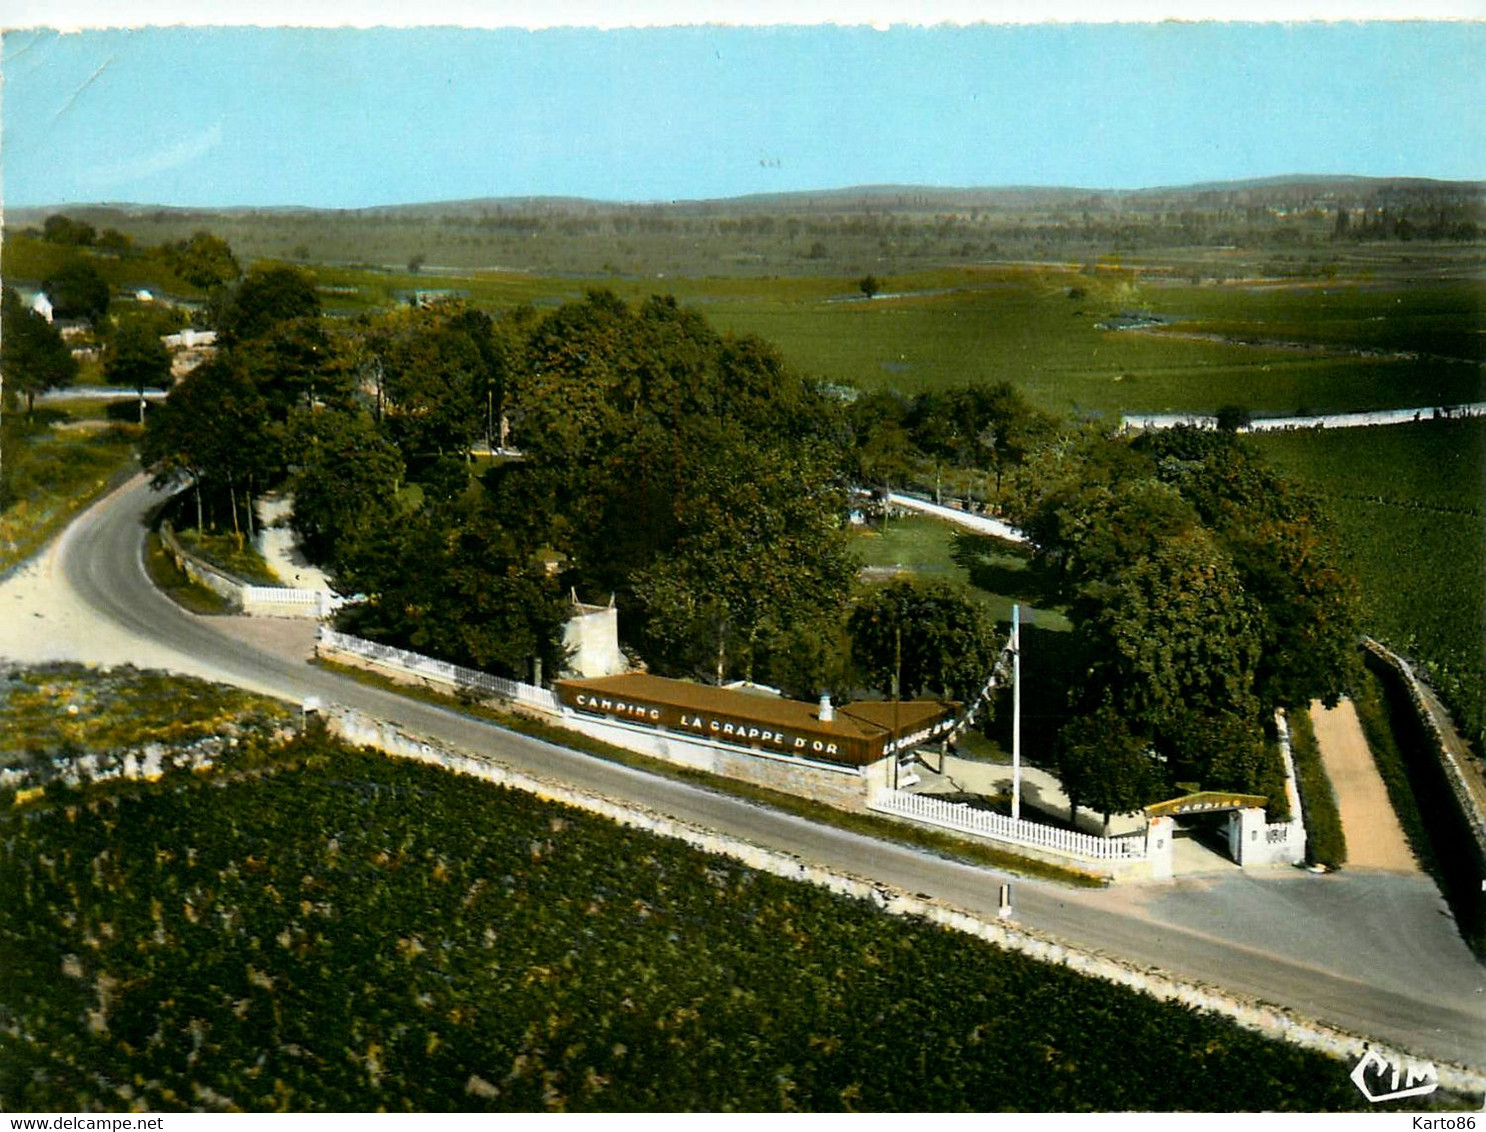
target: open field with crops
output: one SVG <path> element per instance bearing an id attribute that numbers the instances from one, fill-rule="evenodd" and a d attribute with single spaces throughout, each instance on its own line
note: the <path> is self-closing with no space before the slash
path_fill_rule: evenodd
<path id="1" fill-rule="evenodd" d="M 743 264 L 751 233 L 725 225 L 704 236 L 708 254 L 694 261 L 681 231 L 656 228 L 633 262 L 564 270 L 518 244 L 510 256 L 430 256 L 417 270 L 390 254 L 403 243 L 386 241 L 379 224 L 288 213 L 209 216 L 136 224 L 138 240 L 178 239 L 205 225 L 228 238 L 245 265 L 266 258 L 299 265 L 312 272 L 327 311 L 349 315 L 403 302 L 416 291 L 457 296 L 484 310 L 555 304 L 603 286 L 632 301 L 663 292 L 700 307 L 720 329 L 757 334 L 779 346 L 793 365 L 807 375 L 864 389 L 892 388 L 909 393 L 967 383 L 1013 382 L 1038 406 L 1058 413 L 1211 412 L 1227 405 L 1277 415 L 1460 403 L 1485 398 L 1483 325 L 1486 303 L 1479 252 L 1471 244 L 1360 249 L 1318 245 L 1303 258 L 1202 248 L 1135 260 L 1089 254 L 1076 259 L 1010 263 L 992 256 L 961 257 L 936 244 L 920 255 L 801 259 L 788 271 L 758 272 Z M 203 296 L 147 258 L 87 253 L 111 285 L 126 292 L 141 286 L 192 300 Z M 8 278 L 33 284 L 58 267 L 68 250 L 10 229 L 5 248 Z M 536 239 L 561 240 L 591 257 L 596 236 L 552 222 Z M 438 241 L 495 239 L 426 217 L 417 230 Z M 317 230 L 358 234 L 364 244 L 322 245 L 311 238 Z M 1111 330 L 1124 315 L 1155 315 L 1159 325 Z M 869 302 L 856 285 L 867 272 L 879 277 L 882 291 Z"/>
<path id="2" fill-rule="evenodd" d="M 43 796 L 0 809 L 0 902 L 11 911 L 0 937 L 0 1100 L 9 1109 L 407 1110 L 494 1109 L 998 1110 L 1345 1109 L 1363 1105 L 1342 1063 L 1258 1038 L 1230 1024 L 1031 960 L 528 796 L 310 738 L 283 747 L 250 733 L 208 772 L 173 770 L 158 784 L 50 785 Z M 56 672 L 18 685 L 27 705 L 41 695 L 78 704 L 87 720 L 103 702 Z"/>

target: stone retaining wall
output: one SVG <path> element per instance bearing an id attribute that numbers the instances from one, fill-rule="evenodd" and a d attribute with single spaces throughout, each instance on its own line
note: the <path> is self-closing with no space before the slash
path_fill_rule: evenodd
<path id="1" fill-rule="evenodd" d="M 178 568 L 192 580 L 226 600 L 233 612 L 251 616 L 262 616 L 321 619 L 343 603 L 341 598 L 328 592 L 248 584 L 194 555 L 181 544 L 167 520 L 161 523 L 159 533 L 162 544 Z"/>
<path id="2" fill-rule="evenodd" d="M 176 565 L 190 579 L 226 600 L 235 612 L 243 611 L 243 584 L 228 574 L 196 557 L 184 548 L 174 534 L 172 525 L 167 521 L 160 524 L 159 533 L 162 544 Z"/>

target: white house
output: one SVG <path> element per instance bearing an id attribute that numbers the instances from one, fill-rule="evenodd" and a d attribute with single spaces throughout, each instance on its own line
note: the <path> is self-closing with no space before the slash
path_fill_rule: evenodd
<path id="1" fill-rule="evenodd" d="M 31 302 L 30 309 L 44 318 L 48 323 L 52 323 L 54 319 L 53 305 L 44 292 L 38 292 Z"/>

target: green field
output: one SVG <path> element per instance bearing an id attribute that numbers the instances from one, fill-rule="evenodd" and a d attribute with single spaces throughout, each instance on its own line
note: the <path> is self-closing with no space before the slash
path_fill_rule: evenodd
<path id="1" fill-rule="evenodd" d="M 1286 473 L 1320 494 L 1335 518 L 1344 547 L 1362 585 L 1367 631 L 1421 664 L 1463 722 L 1478 751 L 1486 740 L 1486 516 L 1486 420 L 1428 422 L 1400 426 L 1256 435 L 1253 442 Z"/>
<path id="2" fill-rule="evenodd" d="M 697 306 L 721 329 L 758 335 L 778 346 L 796 369 L 829 382 L 912 393 L 963 384 L 1010 381 L 1038 406 L 1059 414 L 1179 411 L 1212 412 L 1229 404 L 1268 414 L 1312 413 L 1447 404 L 1486 399 L 1486 382 L 1477 364 L 1486 287 L 1454 281 L 1417 287 L 1340 285 L 1327 292 L 1308 285 L 1257 288 L 1178 285 L 1121 272 L 1092 274 L 1056 266 L 939 269 L 888 280 L 886 293 L 866 301 L 848 278 L 589 280 L 483 275 L 452 281 L 473 303 L 498 309 L 519 302 L 549 303 L 576 296 L 589 286 L 604 286 L 633 301 L 661 291 Z M 1126 310 L 1153 311 L 1175 321 L 1152 332 L 1099 329 L 1099 322 Z M 380 302 L 395 288 L 416 285 L 410 277 L 355 284 Z M 1320 342 L 1330 349 L 1297 348 Z"/>
<path id="3" fill-rule="evenodd" d="M 1223 1021 L 995 949 L 988 945 L 565 808 L 420 766 L 307 739 L 280 751 L 246 740 L 209 774 L 174 771 L 156 786 L 49 787 L 45 797 L 0 810 L 0 1076 L 0 1102 L 9 1110 L 751 1110 L 1331 1110 L 1363 1107 L 1342 1063 L 1262 1039 Z"/>
<path id="4" fill-rule="evenodd" d="M 1429 249 L 1421 249 L 1416 265 L 1405 256 L 1353 265 L 1324 280 L 1251 277 L 1220 284 L 1196 282 L 1154 262 L 1129 267 L 1093 258 L 1083 264 L 916 265 L 883 281 L 883 292 L 868 302 L 849 267 L 835 263 L 827 274 L 759 275 L 730 270 L 559 273 L 548 269 L 350 267 L 356 256 L 305 261 L 277 252 L 312 272 L 327 312 L 348 316 L 404 302 L 414 290 L 451 293 L 482 309 L 499 312 L 521 304 L 553 305 L 602 286 L 633 302 L 662 292 L 699 307 L 719 329 L 757 334 L 778 346 L 793 366 L 810 376 L 863 389 L 891 388 L 910 393 L 968 383 L 1013 382 L 1038 406 L 1059 414 L 1189 411 L 1209 413 L 1228 405 L 1274 415 L 1460 403 L 1486 398 L 1486 381 L 1478 364 L 1485 356 L 1486 289 L 1457 248 L 1439 250 L 1439 272 Z M 202 297 L 149 260 L 85 253 L 117 290 L 146 286 L 184 299 Z M 73 251 L 10 232 L 5 249 L 9 277 L 35 283 Z M 1126 311 L 1161 315 L 1166 324 L 1146 331 L 1100 329 L 1100 323 Z"/>

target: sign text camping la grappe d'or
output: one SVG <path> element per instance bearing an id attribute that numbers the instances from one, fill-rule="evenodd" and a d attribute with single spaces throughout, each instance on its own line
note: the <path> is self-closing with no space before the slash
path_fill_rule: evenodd
<path id="1" fill-rule="evenodd" d="M 830 757 L 840 754 L 840 744 L 823 739 L 789 732 L 721 716 L 705 715 L 668 705 L 658 705 L 606 697 L 586 692 L 579 692 L 572 696 L 573 706 L 585 711 L 686 731 L 708 737 L 750 745 L 756 743 L 802 755 L 812 754 Z"/>

